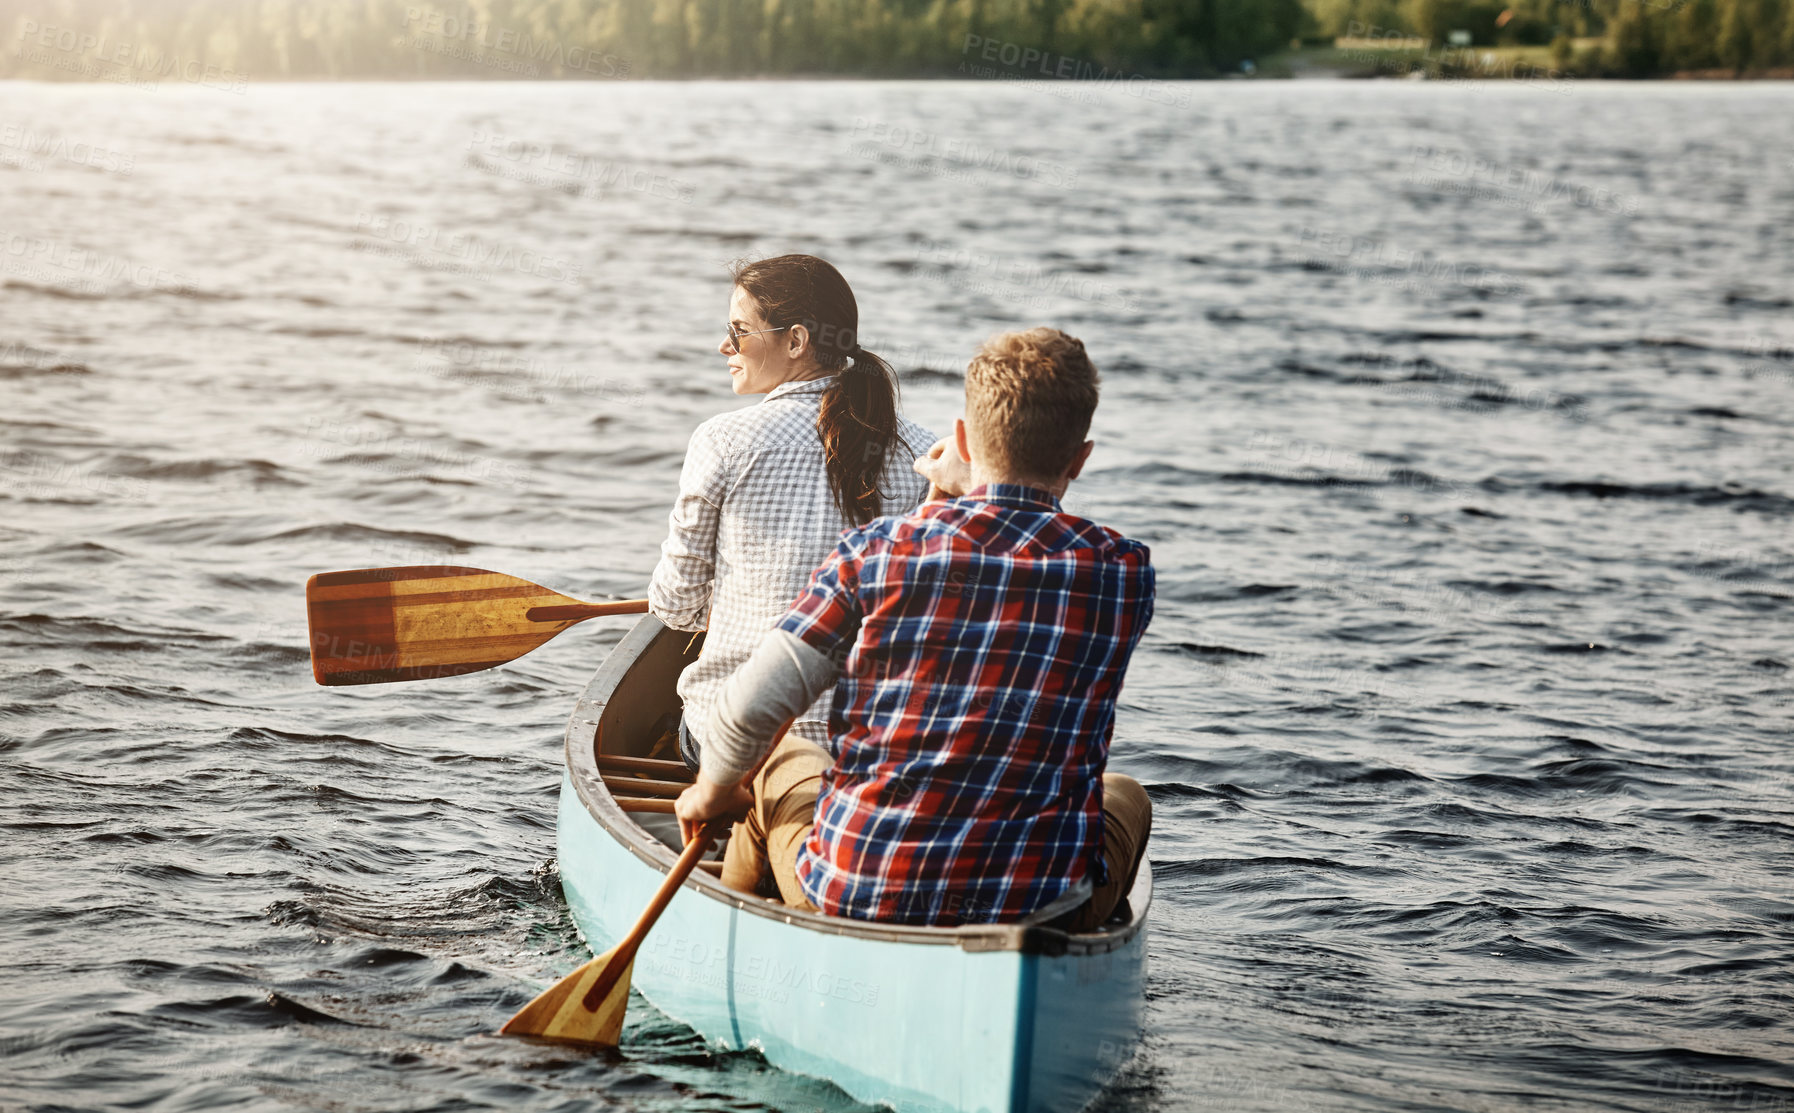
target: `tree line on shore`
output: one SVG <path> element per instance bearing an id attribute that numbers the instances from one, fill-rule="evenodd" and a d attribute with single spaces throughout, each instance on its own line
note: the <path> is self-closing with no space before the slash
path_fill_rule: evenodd
<path id="1" fill-rule="evenodd" d="M 1394 37 L 1406 34 L 1434 46 L 1448 42 L 1452 31 L 1468 32 L 1475 46 L 1548 46 L 1551 68 L 1581 76 L 1652 77 L 1692 72 L 1793 76 L 1794 58 L 1794 0 L 1304 0 L 1315 34 L 1322 36 Z"/>
<path id="2" fill-rule="evenodd" d="M 175 79 L 235 84 L 250 80 L 491 77 L 590 78 L 786 75 L 917 76 L 1112 80 L 1134 76 L 1199 77 L 1241 72 L 1280 52 L 1345 37 L 1442 45 L 1454 37 L 1481 46 L 1547 46 L 1552 67 L 1588 76 L 1657 76 L 1686 70 L 1768 75 L 1794 66 L 1794 0 L 412 0 L 42 0 L 1 19 L 0 77 L 140 81 Z"/>

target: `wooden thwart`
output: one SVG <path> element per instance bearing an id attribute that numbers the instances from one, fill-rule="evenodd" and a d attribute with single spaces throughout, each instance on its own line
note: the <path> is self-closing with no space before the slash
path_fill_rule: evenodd
<path id="1" fill-rule="evenodd" d="M 671 811 L 657 806 L 656 797 L 676 797 L 694 782 L 695 776 L 683 762 L 600 754 L 597 759 L 604 783 L 625 811 Z"/>
<path id="2" fill-rule="evenodd" d="M 596 760 L 601 771 L 643 773 L 670 779 L 682 779 L 688 782 L 695 778 L 683 761 L 675 761 L 604 754 L 600 753 Z"/>
<path id="3" fill-rule="evenodd" d="M 530 652 L 576 623 L 595 616 L 646 613 L 646 599 L 591 605 L 509 575 L 465 566 L 409 566 L 323 573 L 310 578 L 306 591 L 313 677 L 320 685 L 353 685 L 450 677 L 494 667 Z"/>
<path id="4" fill-rule="evenodd" d="M 605 784 L 614 794 L 623 793 L 634 795 L 667 796 L 675 797 L 691 786 L 692 781 L 666 781 L 627 777 L 605 777 Z"/>

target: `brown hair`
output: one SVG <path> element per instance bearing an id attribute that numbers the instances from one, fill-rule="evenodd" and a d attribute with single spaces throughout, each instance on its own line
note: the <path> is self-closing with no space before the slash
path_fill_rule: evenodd
<path id="1" fill-rule="evenodd" d="M 1054 328 L 1038 327 L 1026 331 L 999 334 L 986 341 L 968 365 L 966 376 L 966 407 L 992 468 L 1012 475 L 1041 480 L 1057 479 L 1071 465 L 1087 436 L 1099 395 L 1099 375 L 1080 340 Z"/>
<path id="2" fill-rule="evenodd" d="M 832 265 L 814 256 L 795 254 L 738 264 L 732 269 L 733 281 L 755 301 L 769 328 L 805 326 L 818 366 L 838 374 L 822 398 L 816 426 L 823 448 L 825 467 L 833 501 L 845 520 L 859 526 L 882 513 L 883 499 L 879 486 L 898 436 L 897 387 L 894 372 L 884 360 L 860 347 L 857 337 L 857 304 L 848 283 Z"/>

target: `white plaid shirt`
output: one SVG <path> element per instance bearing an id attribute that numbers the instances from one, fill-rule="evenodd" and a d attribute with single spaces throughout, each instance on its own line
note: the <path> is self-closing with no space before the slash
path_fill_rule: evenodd
<path id="1" fill-rule="evenodd" d="M 815 426 L 821 398 L 834 376 L 779 385 L 757 405 L 721 414 L 700 424 L 690 440 L 666 539 L 649 587 L 650 610 L 672 629 L 698 631 L 709 627 L 701 657 L 684 671 L 676 687 L 684 703 L 686 724 L 701 747 L 704 740 L 698 732 L 725 680 L 742 664 L 805 589 L 812 573 L 834 550 L 847 523 L 835 507 L 826 475 L 822 445 Z M 903 418 L 881 485 L 885 514 L 905 514 L 923 502 L 929 486 L 911 465 L 937 441 L 928 430 Z M 831 691 L 799 717 L 796 734 L 826 747 Z"/>

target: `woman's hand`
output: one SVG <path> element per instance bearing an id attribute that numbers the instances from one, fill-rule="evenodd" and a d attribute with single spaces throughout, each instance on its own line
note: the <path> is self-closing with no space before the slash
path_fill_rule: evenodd
<path id="1" fill-rule="evenodd" d="M 746 815 L 753 805 L 753 796 L 743 783 L 724 786 L 708 780 L 700 773 L 692 785 L 683 791 L 675 801 L 674 811 L 680 822 L 682 842 L 688 844 L 710 819 L 721 817 L 738 819 Z"/>
<path id="2" fill-rule="evenodd" d="M 942 438 L 925 454 L 915 461 L 914 470 L 930 481 L 932 487 L 926 501 L 963 496 L 971 485 L 970 465 L 960 457 L 953 438 Z"/>

